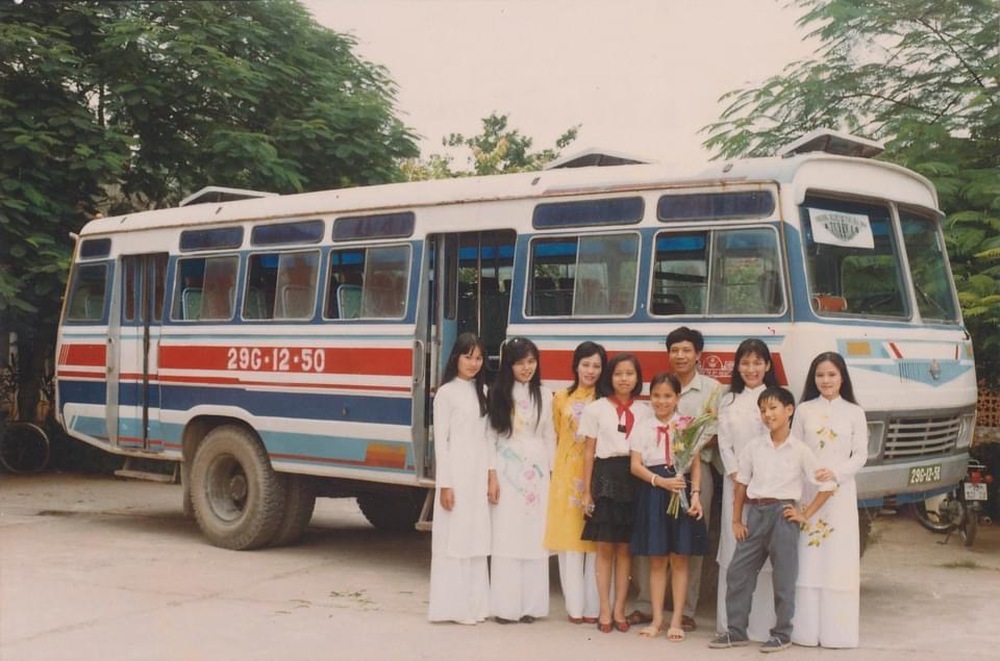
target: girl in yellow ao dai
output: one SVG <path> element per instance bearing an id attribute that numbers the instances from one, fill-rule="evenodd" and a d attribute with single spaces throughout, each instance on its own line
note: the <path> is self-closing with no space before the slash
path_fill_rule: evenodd
<path id="1" fill-rule="evenodd" d="M 587 623 L 596 624 L 599 613 L 599 601 L 596 579 L 596 546 L 594 542 L 582 540 L 581 535 L 585 522 L 583 501 L 584 491 L 584 437 L 578 434 L 578 426 L 584 407 L 598 396 L 597 385 L 607 364 L 607 354 L 602 346 L 586 340 L 577 347 L 573 355 L 573 385 L 556 393 L 553 404 L 553 420 L 557 438 L 556 456 L 550 485 L 545 542 L 546 549 L 557 552 L 560 581 L 569 622 L 576 624 Z"/>

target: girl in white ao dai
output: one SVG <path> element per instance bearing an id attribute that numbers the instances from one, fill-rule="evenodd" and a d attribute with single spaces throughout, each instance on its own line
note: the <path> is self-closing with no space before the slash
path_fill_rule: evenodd
<path id="1" fill-rule="evenodd" d="M 452 621 L 464 624 L 475 624 L 487 618 L 489 606 L 489 584 L 487 560 L 491 544 L 489 500 L 495 496 L 496 481 L 492 466 L 492 453 L 487 437 L 487 405 L 482 368 L 484 351 L 481 341 L 472 333 L 464 333 L 456 340 L 444 372 L 443 383 L 435 394 L 433 408 L 436 493 L 432 534 L 432 553 L 428 617 L 430 621 Z"/>
<path id="2" fill-rule="evenodd" d="M 792 641 L 798 645 L 846 648 L 858 647 L 860 580 L 859 530 L 855 476 L 867 461 L 867 424 L 864 410 L 857 404 L 845 361 L 837 352 L 826 352 L 817 356 L 810 366 L 801 402 L 796 410 L 792 425 L 792 434 L 808 445 L 824 468 L 817 471 L 817 478 L 823 481 L 836 481 L 838 486 L 834 494 L 813 517 L 811 525 L 800 535 L 799 564 Z M 808 502 L 817 488 L 808 482 L 804 486 L 803 501 Z"/>
<path id="3" fill-rule="evenodd" d="M 541 385 L 538 348 L 526 338 L 515 337 L 504 344 L 500 368 L 489 395 L 490 438 L 496 455 L 495 462 L 499 490 L 492 511 L 492 542 L 490 611 L 498 622 L 507 623 L 518 621 L 529 623 L 549 613 L 549 552 L 544 545 L 549 486 L 556 445 L 552 414 L 552 392 Z"/>

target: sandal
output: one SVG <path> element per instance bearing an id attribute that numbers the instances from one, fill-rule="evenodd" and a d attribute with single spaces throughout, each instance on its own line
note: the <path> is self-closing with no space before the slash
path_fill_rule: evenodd
<path id="1" fill-rule="evenodd" d="M 599 620 L 598 619 L 597 617 L 586 617 L 586 616 L 582 618 L 582 622 L 586 624 L 597 624 Z"/>
<path id="2" fill-rule="evenodd" d="M 568 616 L 568 619 L 569 623 L 578 625 L 579 624 L 583 624 L 585 620 L 581 617 L 578 617 Z"/>
<path id="3" fill-rule="evenodd" d="M 605 623 L 598 621 L 597 625 L 597 629 L 602 633 L 612 633 L 612 623 Z"/>
<path id="4" fill-rule="evenodd" d="M 668 641 L 673 642 L 681 642 L 685 640 L 686 635 L 683 628 L 676 628 L 670 627 L 667 632 L 667 637 Z"/>
<path id="5" fill-rule="evenodd" d="M 685 615 L 682 618 L 682 627 L 685 632 L 692 632 L 696 630 L 697 626 L 696 622 L 693 617 Z"/>
<path id="6" fill-rule="evenodd" d="M 614 621 L 614 628 L 618 631 L 624 633 L 628 632 L 631 626 L 627 620 L 620 621 Z"/>
<path id="7" fill-rule="evenodd" d="M 643 638 L 654 638 L 658 636 L 661 632 L 661 628 L 651 625 L 645 627 L 639 632 L 639 636 Z"/>

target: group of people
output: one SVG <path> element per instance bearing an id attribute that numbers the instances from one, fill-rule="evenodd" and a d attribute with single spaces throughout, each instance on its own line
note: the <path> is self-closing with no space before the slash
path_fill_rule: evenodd
<path id="1" fill-rule="evenodd" d="M 656 374 L 649 382 L 649 404 L 638 399 L 645 385 L 639 360 L 628 352 L 609 357 L 601 345 L 583 341 L 572 354 L 572 384 L 554 395 L 542 384 L 538 347 L 527 338 L 513 337 L 502 346 L 499 374 L 486 392 L 483 343 L 466 332 L 455 341 L 434 401 L 436 480 L 429 609 L 430 621 L 528 623 L 549 613 L 549 555 L 558 555 L 559 576 L 569 622 L 594 624 L 603 634 L 645 623 L 638 634 L 681 642 L 694 627 L 713 491 L 713 465 L 723 477 L 720 536 L 717 632 L 709 647 L 726 648 L 763 640 L 762 651 L 779 651 L 794 643 L 811 646 L 853 647 L 858 645 L 859 595 L 859 539 L 854 476 L 867 460 L 867 427 L 842 356 L 829 351 L 813 359 L 798 410 L 791 392 L 779 387 L 768 347 L 758 339 L 745 339 L 737 349 L 728 389 L 697 370 L 704 341 L 699 331 L 680 326 L 665 339 L 672 371 Z M 632 577 L 639 587 L 635 610 L 625 613 Z M 664 618 L 668 583 L 673 603 L 669 622 Z"/>

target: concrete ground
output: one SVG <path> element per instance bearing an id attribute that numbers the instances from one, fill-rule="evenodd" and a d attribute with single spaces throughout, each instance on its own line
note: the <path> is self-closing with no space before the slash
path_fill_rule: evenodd
<path id="1" fill-rule="evenodd" d="M 529 625 L 502 626 L 489 622 L 473 627 L 425 622 L 430 546 L 429 535 L 392 535 L 370 528 L 352 500 L 322 500 L 302 545 L 254 552 L 230 552 L 206 544 L 193 521 L 183 518 L 179 486 L 66 474 L 47 474 L 33 477 L 0 476 L 0 660 L 7 661 L 98 659 L 481 659 L 638 658 L 649 655 L 683 655 L 685 661 L 760 658 L 756 647 L 713 651 L 706 647 L 714 628 L 714 604 L 703 602 L 698 619 L 700 629 L 680 644 L 640 639 L 635 632 L 600 634 L 592 626 L 567 624 L 558 587 L 553 588 L 551 617 Z M 840 652 L 792 647 L 780 659 L 908 660 L 996 658 L 997 602 L 1000 597 L 1000 524 L 982 527 L 975 547 L 963 548 L 956 537 L 947 545 L 904 515 L 886 515 L 874 522 L 874 542 L 862 561 L 862 648 Z"/>

